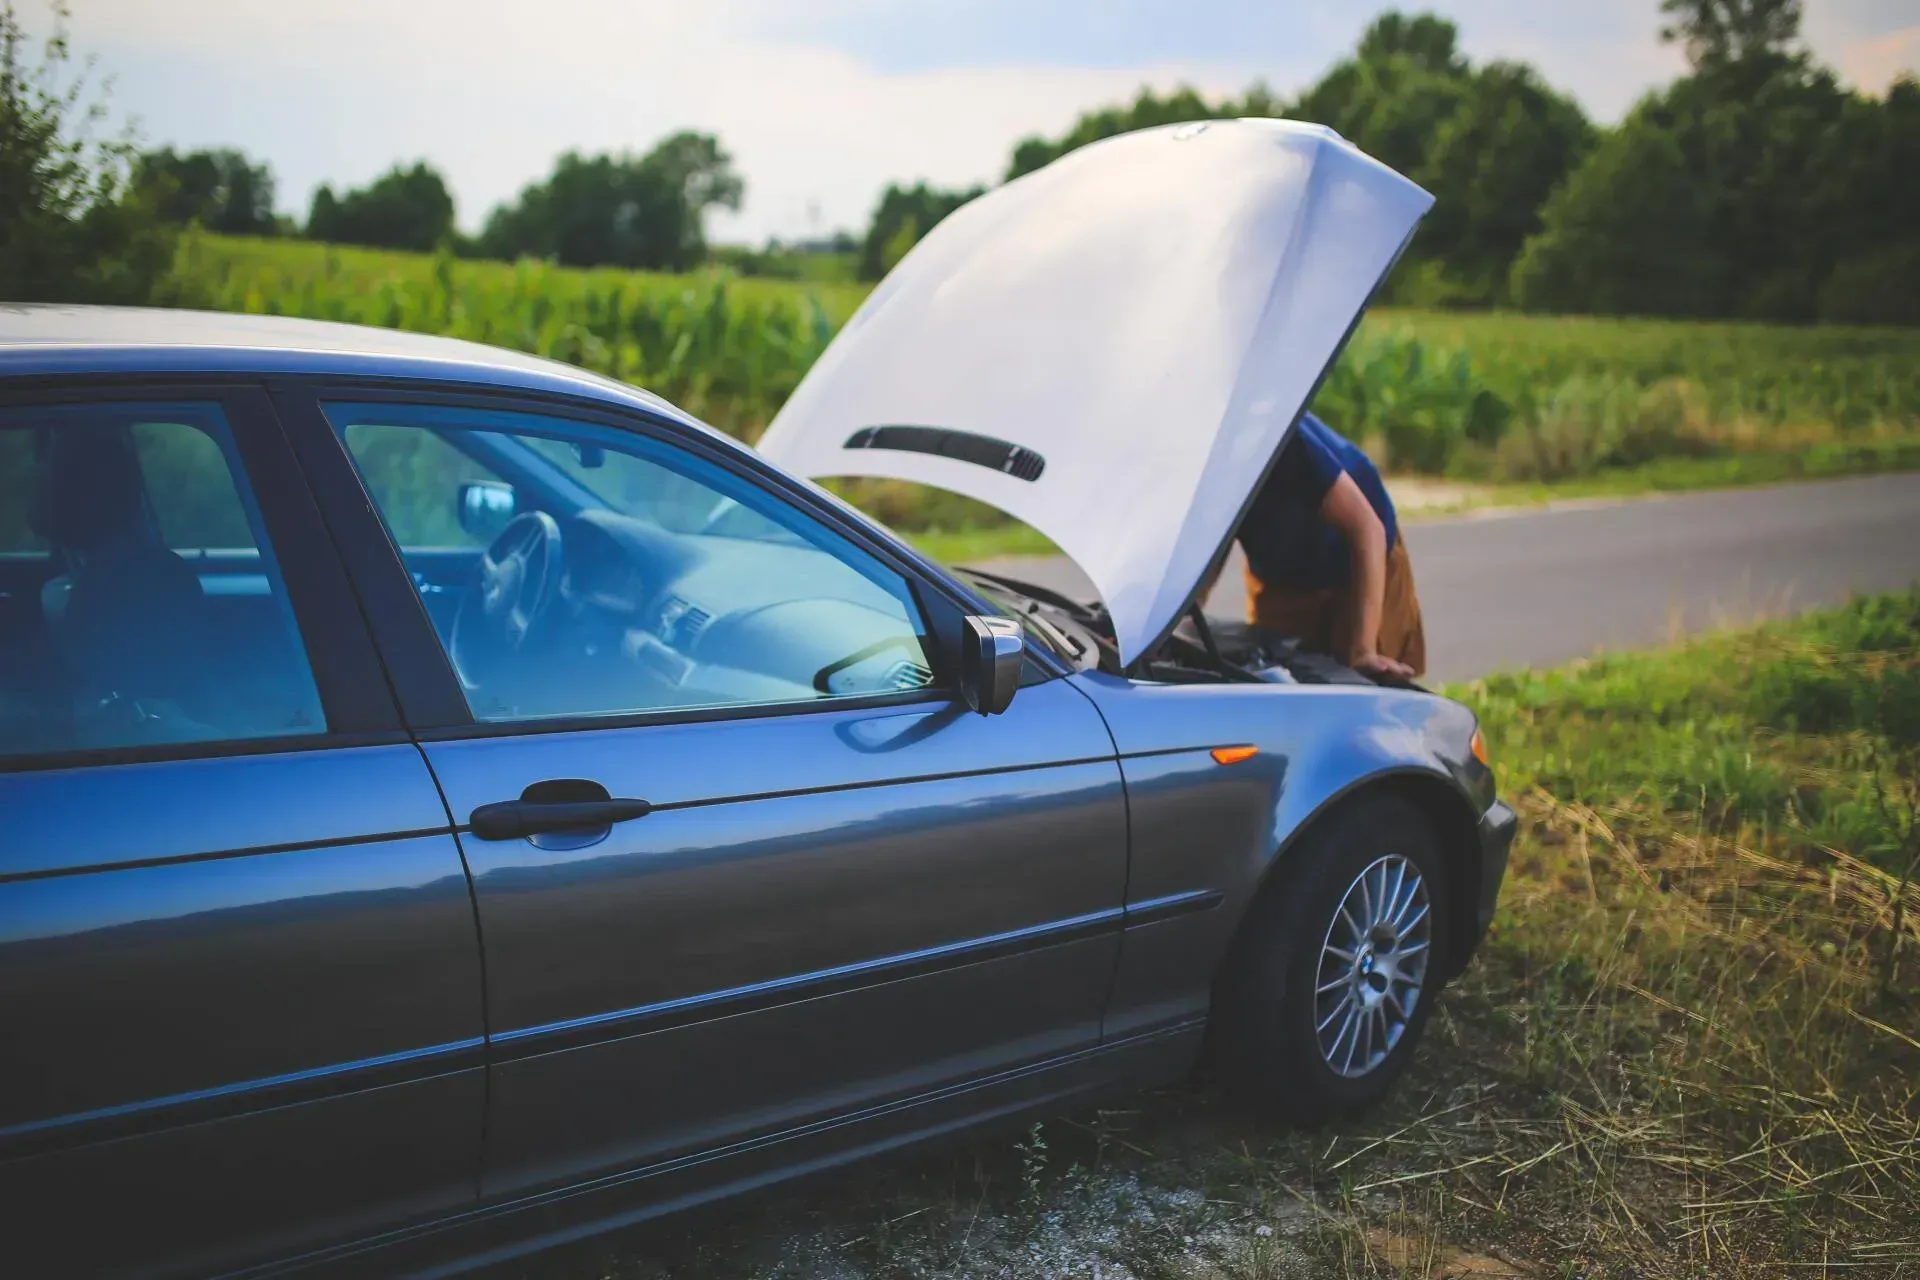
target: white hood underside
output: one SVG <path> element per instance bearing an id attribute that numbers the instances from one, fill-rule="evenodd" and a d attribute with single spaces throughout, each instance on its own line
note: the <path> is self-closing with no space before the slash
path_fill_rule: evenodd
<path id="1" fill-rule="evenodd" d="M 1110 611 L 1122 662 L 1134 661 L 1176 622 L 1366 302 L 1432 201 L 1426 192 L 1321 127 L 1271 119 L 1156 128 L 1097 142 L 971 202 L 940 223 L 881 283 L 806 376 L 758 446 L 773 461 L 800 475 L 889 477 L 961 492 L 1041 530 L 1089 575 Z M 965 432 L 984 441 L 931 433 L 866 430 L 902 426 Z"/>

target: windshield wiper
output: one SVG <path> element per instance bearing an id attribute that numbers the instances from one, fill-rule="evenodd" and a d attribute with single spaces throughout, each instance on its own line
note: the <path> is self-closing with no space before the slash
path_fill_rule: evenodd
<path id="1" fill-rule="evenodd" d="M 1061 630 L 1039 613 L 1040 603 L 1032 602 L 1025 611 L 1024 620 L 1042 632 L 1054 647 L 1067 649 L 1076 659 L 1085 656 L 1087 649 L 1078 639 Z"/>
<path id="2" fill-rule="evenodd" d="M 962 571 L 967 575 L 987 581 L 1009 589 L 1032 600 L 1059 608 L 1071 614 L 1085 614 L 1089 611 L 1085 605 L 1044 587 L 976 569 L 969 568 Z"/>

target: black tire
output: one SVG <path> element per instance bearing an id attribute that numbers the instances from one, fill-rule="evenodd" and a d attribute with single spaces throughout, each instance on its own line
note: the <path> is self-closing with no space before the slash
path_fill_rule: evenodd
<path id="1" fill-rule="evenodd" d="M 1302 1125 L 1351 1116 L 1379 1102 L 1405 1068 L 1420 1038 L 1445 972 L 1449 888 L 1440 841 L 1426 815 L 1399 795 L 1354 796 L 1301 837 L 1249 910 L 1216 987 L 1213 1017 L 1213 1058 L 1222 1083 L 1236 1100 L 1268 1114 Z M 1378 942 L 1378 969 L 1373 946 L 1343 947 L 1354 959 L 1342 960 L 1327 951 L 1352 937 L 1365 904 L 1347 898 L 1368 873 L 1368 900 L 1399 871 L 1402 891 L 1412 884 L 1408 868 L 1420 878 L 1410 899 L 1424 892 L 1425 921 L 1416 920 L 1417 904 L 1403 909 L 1404 935 L 1386 918 L 1366 939 Z M 1328 1049 L 1322 1045 L 1322 1022 L 1334 1029 L 1364 1021 L 1364 1028 Z M 1417 993 L 1393 975 L 1405 976 L 1418 956 L 1424 956 Z M 1395 1004 L 1411 1004 L 1395 1033 L 1391 1027 Z M 1416 950 L 1423 922 L 1425 950 Z M 1322 992 L 1330 981 L 1347 985 Z M 1384 983 L 1394 1002 L 1379 994 Z"/>

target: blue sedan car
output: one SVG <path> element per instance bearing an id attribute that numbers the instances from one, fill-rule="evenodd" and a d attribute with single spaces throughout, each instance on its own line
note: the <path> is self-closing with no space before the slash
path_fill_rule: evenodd
<path id="1" fill-rule="evenodd" d="M 1224 646 L 1187 610 L 1139 649 L 1115 610 L 935 565 L 847 506 L 646 393 L 549 362 L 448 340 L 306 322 L 162 312 L 0 307 L 0 1183 L 6 1255 L 25 1275 L 424 1271 L 509 1257 L 704 1199 L 1127 1084 L 1177 1078 L 1202 1055 L 1252 1105 L 1305 1120 L 1366 1106 L 1405 1068 L 1440 988 L 1466 964 L 1493 911 L 1511 833 L 1469 711 L 1418 689 L 1386 689 L 1289 653 Z M 956 468 L 1040 449 L 954 428 L 934 444 Z M 870 421 L 848 452 L 925 454 L 926 434 L 877 439 Z"/>

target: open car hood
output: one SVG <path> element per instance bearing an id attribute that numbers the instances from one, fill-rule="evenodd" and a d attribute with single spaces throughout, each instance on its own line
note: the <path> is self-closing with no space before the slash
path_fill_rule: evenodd
<path id="1" fill-rule="evenodd" d="M 1285 437 L 1433 198 L 1323 127 L 1277 120 L 1238 120 L 1147 129 L 1090 145 L 961 207 L 914 247 L 839 333 L 774 420 L 758 447 L 778 464 L 805 476 L 886 476 L 958 492 L 1004 511 L 1041 531 L 1086 572 L 1106 603 L 1123 663 L 1152 650 L 1180 618 L 1237 526 Z"/>

